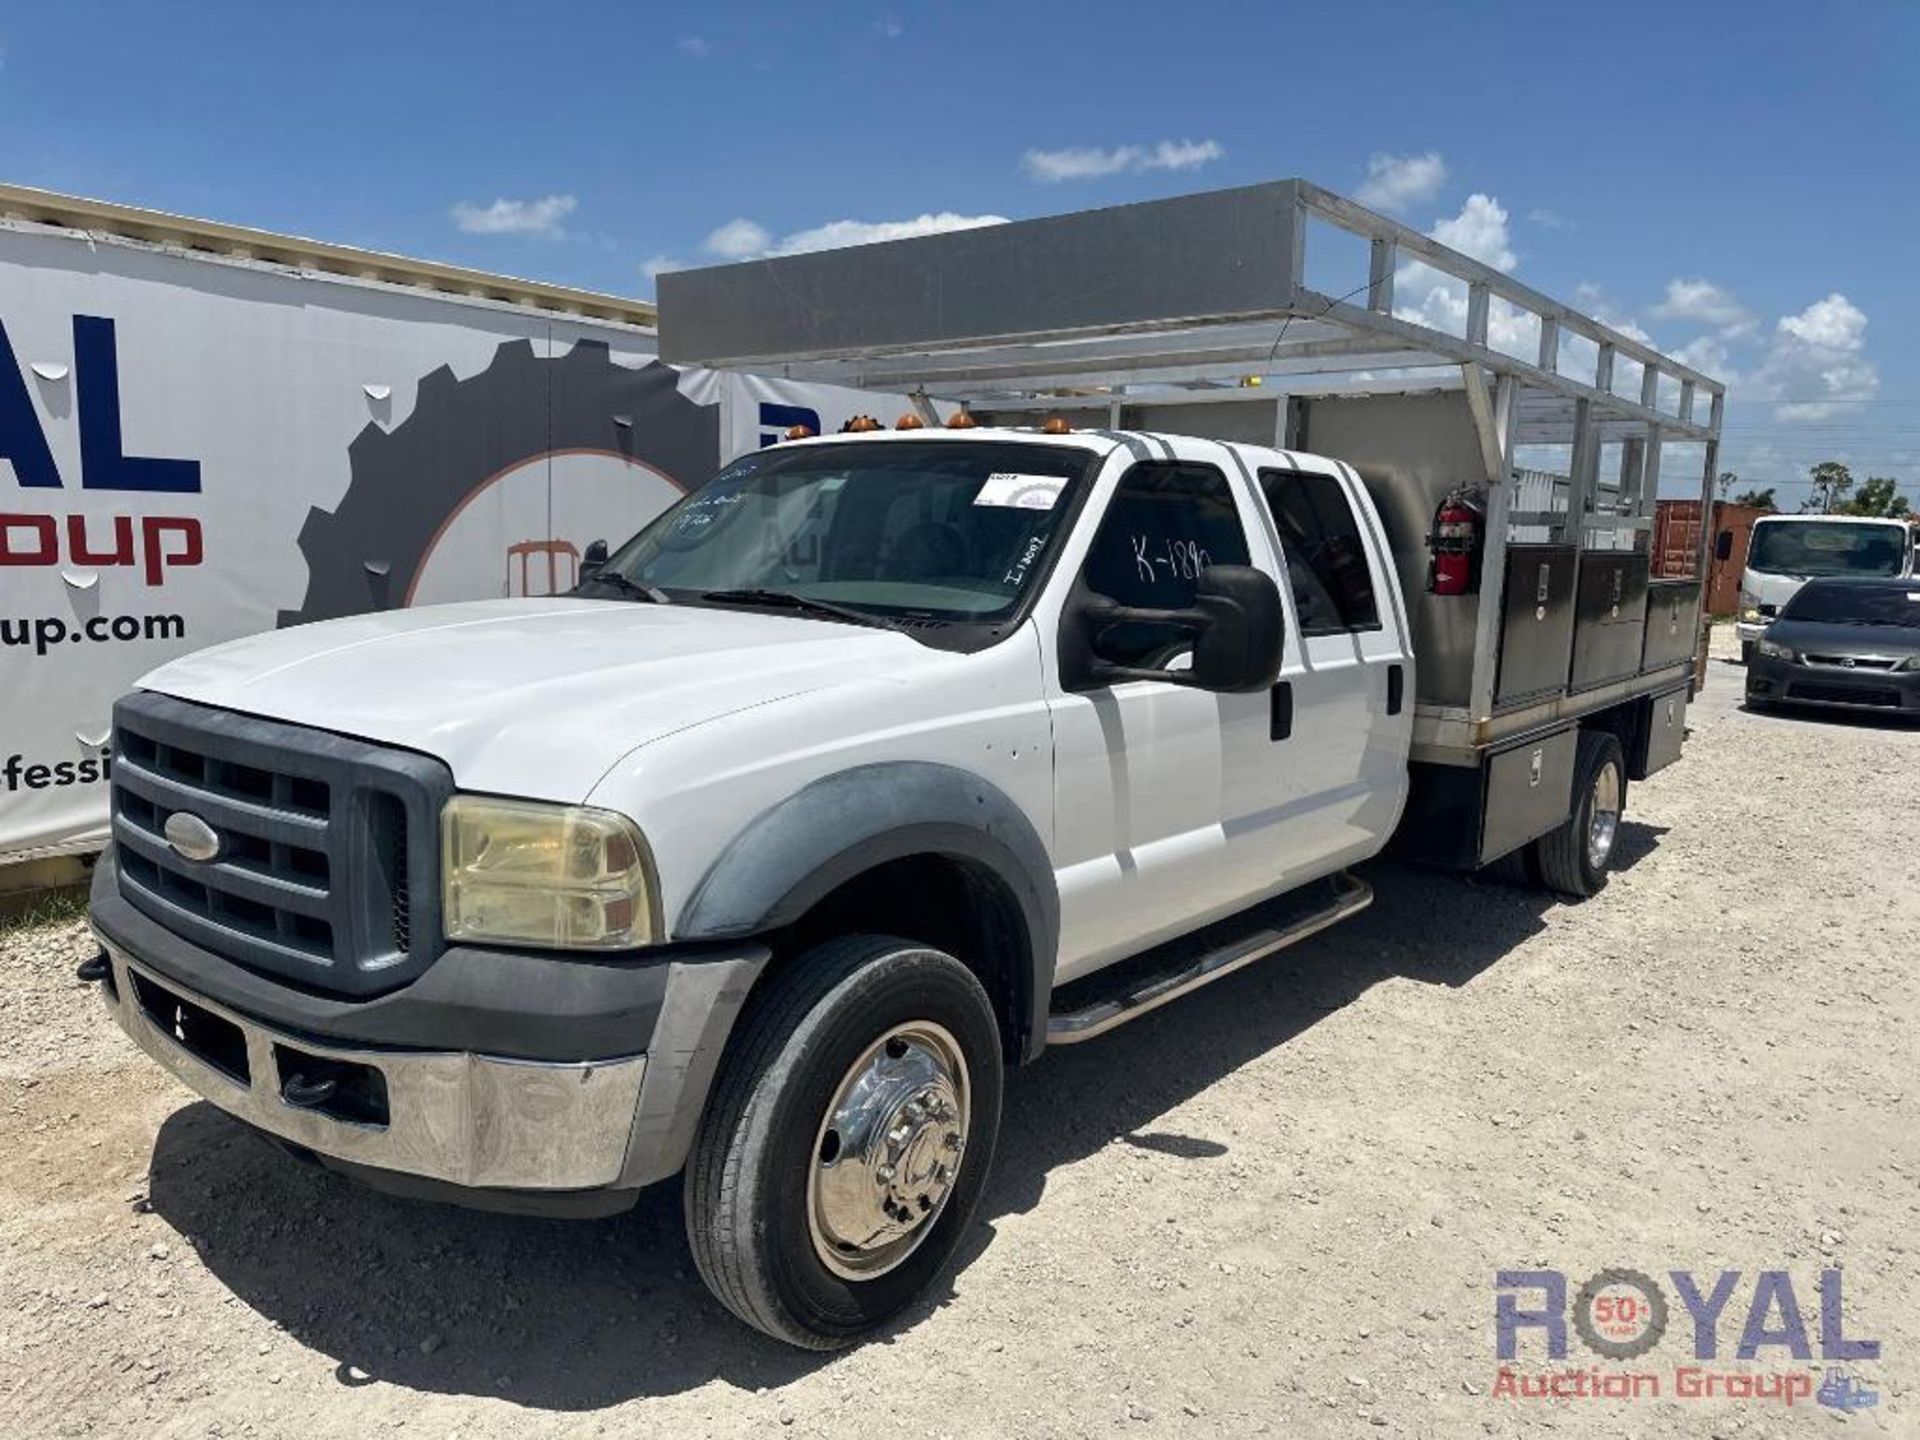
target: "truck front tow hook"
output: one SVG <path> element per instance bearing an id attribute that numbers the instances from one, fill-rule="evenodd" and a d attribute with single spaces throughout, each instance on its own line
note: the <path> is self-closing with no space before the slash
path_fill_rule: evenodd
<path id="1" fill-rule="evenodd" d="M 96 983 L 108 979 L 111 973 L 111 963 L 107 952 L 103 949 L 94 956 L 80 963 L 76 968 L 76 978 L 83 983 Z"/>
<path id="2" fill-rule="evenodd" d="M 329 1078 L 310 1079 L 298 1072 L 284 1078 L 280 1093 L 285 1102 L 298 1108 L 313 1109 L 324 1105 L 332 1099 L 336 1091 L 336 1082 Z"/>

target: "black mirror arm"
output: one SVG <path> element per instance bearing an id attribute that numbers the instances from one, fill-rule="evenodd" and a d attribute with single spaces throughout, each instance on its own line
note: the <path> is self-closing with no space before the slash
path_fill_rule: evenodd
<path id="1" fill-rule="evenodd" d="M 1209 617 L 1198 611 L 1132 607 L 1107 602 L 1088 607 L 1087 617 L 1092 624 L 1140 623 L 1165 626 L 1197 634 L 1207 629 L 1211 623 Z M 1098 685 L 1109 685 L 1134 681 L 1147 681 L 1195 687 L 1198 683 L 1191 671 L 1173 671 L 1113 664 L 1096 658 L 1091 667 L 1091 677 Z"/>
<path id="2" fill-rule="evenodd" d="M 1103 625 L 1119 623 L 1140 623 L 1171 626 L 1196 633 L 1207 628 L 1211 622 L 1208 616 L 1195 610 L 1174 610 L 1123 606 L 1109 603 L 1087 606 L 1086 615 L 1092 623 Z"/>
<path id="3" fill-rule="evenodd" d="M 1093 678 L 1098 685 L 1105 686 L 1134 681 L 1148 681 L 1192 688 L 1202 688 L 1192 671 L 1174 671 L 1116 665 L 1097 660 L 1092 667 Z"/>

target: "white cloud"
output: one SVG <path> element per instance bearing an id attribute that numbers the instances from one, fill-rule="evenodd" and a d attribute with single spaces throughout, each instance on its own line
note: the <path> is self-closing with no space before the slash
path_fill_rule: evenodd
<path id="1" fill-rule="evenodd" d="M 1731 385 L 1736 374 L 1733 358 L 1723 338 L 1713 335 L 1703 335 L 1667 353 L 1680 362 L 1702 372 L 1710 377 Z"/>
<path id="2" fill-rule="evenodd" d="M 874 20 L 874 30 L 884 38 L 891 40 L 900 38 L 905 32 L 905 22 L 897 15 L 889 14 Z"/>
<path id="3" fill-rule="evenodd" d="M 753 258 L 769 253 L 772 242 L 771 234 L 762 226 L 746 218 L 736 218 L 717 228 L 707 237 L 704 247 L 707 252 L 725 260 L 737 260 Z"/>
<path id="4" fill-rule="evenodd" d="M 1876 364 L 1864 354 L 1867 315 L 1837 291 L 1795 313 L 1779 317 L 1748 369 L 1735 346 L 1753 344 L 1759 333 L 1753 320 L 1702 335 L 1671 351 L 1675 358 L 1727 384 L 1734 399 L 1771 404 L 1774 419 L 1786 422 L 1823 420 L 1836 415 L 1859 416 L 1858 403 L 1875 397 L 1880 383 Z"/>
<path id="5" fill-rule="evenodd" d="M 1550 208 L 1541 207 L 1530 210 L 1527 215 L 1528 222 L 1548 229 L 1573 229 L 1577 228 L 1573 222 Z"/>
<path id="6" fill-rule="evenodd" d="M 776 240 L 765 227 L 745 218 L 735 219 L 713 231 L 704 244 L 706 252 L 721 259 L 734 261 L 804 253 L 916 237 L 1006 223 L 1006 217 L 995 215 L 967 215 L 938 211 L 903 220 L 877 222 L 843 219 L 787 234 Z"/>
<path id="7" fill-rule="evenodd" d="M 1368 160 L 1367 178 L 1356 191 L 1356 198 L 1363 204 L 1379 210 L 1397 211 L 1435 198 L 1449 175 L 1442 156 L 1435 151 L 1420 155 L 1399 156 L 1377 153 Z"/>
<path id="8" fill-rule="evenodd" d="M 1518 261 L 1510 246 L 1507 212 L 1494 197 L 1477 192 L 1469 196 L 1458 215 L 1437 221 L 1429 233 L 1436 240 L 1500 271 L 1511 271 Z"/>
<path id="9" fill-rule="evenodd" d="M 1022 164 L 1031 179 L 1043 183 L 1104 177 L 1115 174 L 1154 171 L 1184 171 L 1196 169 L 1224 157 L 1224 147 L 1212 139 L 1200 140 L 1162 140 L 1151 146 L 1124 145 L 1108 149 L 1093 147 L 1072 147 L 1055 150 L 1027 150 Z"/>
<path id="10" fill-rule="evenodd" d="M 788 235 L 781 240 L 774 254 L 792 254 L 916 237 L 1006 223 L 1006 217 L 995 215 L 966 216 L 951 212 L 941 212 L 899 221 L 866 222 L 853 220 L 839 220 Z"/>
<path id="11" fill-rule="evenodd" d="M 1434 239 L 1502 272 L 1514 269 L 1518 259 L 1511 246 L 1508 211 L 1494 198 L 1478 191 L 1470 196 L 1457 214 L 1439 220 L 1428 232 Z M 1468 308 L 1468 285 L 1418 261 L 1398 270 L 1395 282 L 1396 318 L 1459 335 L 1465 334 Z M 1488 340 L 1490 347 L 1531 361 L 1538 353 L 1538 318 L 1496 299 L 1489 306 Z"/>
<path id="12" fill-rule="evenodd" d="M 694 59 L 705 59 L 711 53 L 712 45 L 701 35 L 687 35 L 676 41 L 676 47 L 680 52 Z"/>
<path id="13" fill-rule="evenodd" d="M 1662 318 L 1689 320 L 1713 326 L 1725 332 L 1751 331 L 1754 317 L 1730 292 L 1703 278 L 1690 279 L 1676 278 L 1668 282 L 1665 299 L 1653 308 L 1653 314 Z"/>
<path id="14" fill-rule="evenodd" d="M 666 255 L 656 255 L 643 262 L 641 269 L 643 275 L 649 280 L 655 279 L 661 274 L 684 268 L 683 263 L 674 257 Z"/>
<path id="15" fill-rule="evenodd" d="M 1878 367 L 1863 355 L 1867 315 L 1836 291 L 1795 314 L 1779 317 L 1761 366 L 1746 379 L 1745 390 L 1756 398 L 1775 402 L 1775 418 L 1786 421 L 1822 420 L 1838 413 L 1857 414 L 1856 402 L 1873 398 L 1879 387 Z"/>
<path id="16" fill-rule="evenodd" d="M 1778 330 L 1812 347 L 1832 350 L 1855 351 L 1862 347 L 1867 317 L 1843 295 L 1835 292 L 1796 315 L 1782 317 L 1778 322 Z"/>
<path id="17" fill-rule="evenodd" d="M 453 205 L 451 213 L 458 229 L 473 234 L 524 234 L 556 237 L 563 234 L 562 222 L 577 206 L 577 199 L 569 194 L 552 194 L 535 200 L 515 200 L 500 198 L 485 207 L 465 201 Z"/>

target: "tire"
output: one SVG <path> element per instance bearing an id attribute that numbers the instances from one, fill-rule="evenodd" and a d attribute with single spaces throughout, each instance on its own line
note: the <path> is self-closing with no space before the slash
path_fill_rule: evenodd
<path id="1" fill-rule="evenodd" d="M 1602 731 L 1582 731 L 1579 736 L 1573 790 L 1574 808 L 1566 823 L 1534 842 L 1534 864 L 1543 888 L 1572 899 L 1589 898 L 1605 887 L 1626 798 L 1627 781 L 1623 750 L 1617 737 Z M 1595 812 L 1610 796 L 1612 825 L 1595 826 Z"/>
<path id="2" fill-rule="evenodd" d="M 714 1295 L 741 1320 L 775 1338 L 812 1351 L 842 1347 L 878 1327 L 913 1301 L 951 1258 L 973 1214 L 990 1169 L 1001 1109 L 1004 1059 L 994 1007 L 977 977 L 956 958 L 914 942 L 881 935 L 828 941 L 791 960 L 755 999 L 725 1055 L 686 1170 L 685 1217 L 695 1265 Z M 916 1204 L 926 1216 L 889 1242 L 864 1249 L 842 1241 L 831 1220 L 852 1218 L 849 1234 L 885 1220 L 873 1212 L 883 1198 L 904 1208 L 889 1212 L 904 1225 Z M 908 1173 L 903 1191 L 876 1178 L 890 1156 Z M 945 1183 L 938 1165 L 954 1153 L 960 1160 Z M 835 1109 L 850 1085 L 861 1103 Z M 836 1113 L 848 1122 L 848 1139 L 829 1123 Z M 941 1089 L 939 1063 L 956 1083 Z"/>
<path id="3" fill-rule="evenodd" d="M 1481 872 L 1486 878 L 1500 884 L 1529 889 L 1538 888 L 1539 879 L 1534 866 L 1532 845 L 1524 845 L 1489 863 Z"/>

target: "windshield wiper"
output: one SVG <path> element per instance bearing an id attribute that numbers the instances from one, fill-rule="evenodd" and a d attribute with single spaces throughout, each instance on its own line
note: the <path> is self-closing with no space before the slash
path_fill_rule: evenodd
<path id="1" fill-rule="evenodd" d="M 790 591 L 751 587 L 705 591 L 700 598 L 707 601 L 725 604 L 758 605 L 774 608 L 783 608 L 821 615 L 860 625 L 898 631 L 903 628 L 885 617 Z"/>
<path id="2" fill-rule="evenodd" d="M 671 604 L 670 599 L 664 592 L 655 587 L 638 582 L 618 571 L 602 570 L 587 578 L 576 590 L 595 583 L 607 585 L 633 598 L 659 604 Z"/>

